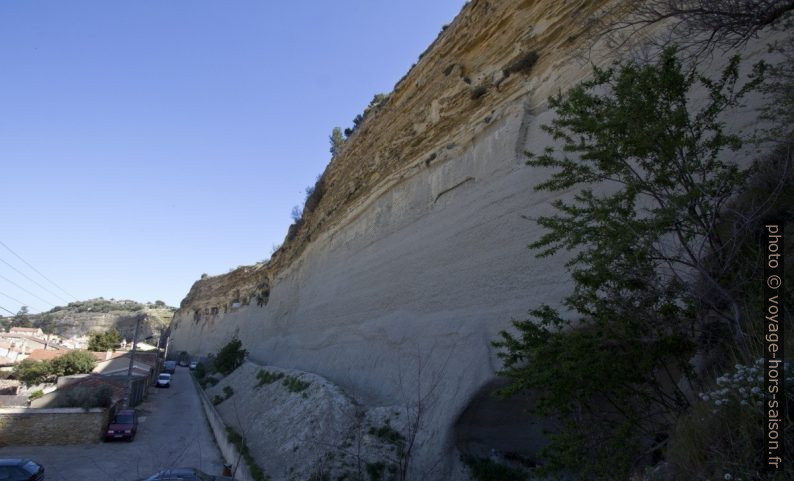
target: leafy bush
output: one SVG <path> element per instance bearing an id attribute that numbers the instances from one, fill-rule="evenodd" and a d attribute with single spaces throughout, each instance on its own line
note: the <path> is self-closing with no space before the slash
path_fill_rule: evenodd
<path id="1" fill-rule="evenodd" d="M 764 359 L 760 358 L 753 365 L 737 364 L 732 372 L 717 378 L 715 388 L 700 395 L 701 402 L 692 407 L 688 413 L 677 420 L 666 451 L 666 459 L 673 465 L 675 480 L 708 479 L 758 480 L 767 479 L 763 475 L 762 456 L 759 456 L 756 448 L 764 445 L 764 425 L 761 421 L 765 413 L 763 389 L 764 385 L 763 372 Z M 783 375 L 786 385 L 785 399 L 791 404 L 794 400 L 794 369 L 786 362 Z M 788 428 L 784 435 L 785 445 L 782 451 L 787 453 L 794 449 L 794 431 L 788 422 Z"/>
<path id="2" fill-rule="evenodd" d="M 93 355 L 86 351 L 79 350 L 75 350 L 49 361 L 51 373 L 56 376 L 64 376 L 89 373 L 93 370 L 96 364 L 96 360 Z"/>
<path id="3" fill-rule="evenodd" d="M 268 371 L 264 370 L 260 370 L 257 374 L 258 384 L 254 387 L 260 387 L 267 384 L 271 384 L 285 377 L 284 373 L 275 373 Z"/>
<path id="4" fill-rule="evenodd" d="M 229 399 L 234 393 L 234 391 L 232 387 L 230 386 L 226 386 L 223 388 L 224 396 L 225 394 L 225 399 Z"/>
<path id="5" fill-rule="evenodd" d="M 296 393 L 303 391 L 308 388 L 311 384 L 310 382 L 306 382 L 300 381 L 297 377 L 291 376 L 287 376 L 283 381 L 283 385 L 286 387 L 288 391 Z"/>
<path id="6" fill-rule="evenodd" d="M 206 369 L 203 363 L 199 362 L 196 366 L 194 370 L 194 374 L 196 378 L 200 380 L 204 379 L 207 374 L 207 373 Z"/>
<path id="7" fill-rule="evenodd" d="M 381 93 L 373 95 L 373 98 L 362 114 L 358 114 L 353 120 L 353 127 L 344 129 L 344 133 L 345 137 L 349 137 L 357 130 L 367 117 L 367 116 L 381 108 L 389 100 L 389 95 Z"/>
<path id="8" fill-rule="evenodd" d="M 78 350 L 76 351 L 71 351 L 64 355 L 51 360 L 39 361 L 34 361 L 26 359 L 15 366 L 13 373 L 14 377 L 29 386 L 55 380 L 59 376 L 90 373 L 93 369 L 96 363 L 95 359 L 89 352 Z"/>
<path id="9" fill-rule="evenodd" d="M 507 466 L 496 463 L 489 459 L 465 455 L 460 458 L 468 468 L 473 481 L 527 481 L 529 478 L 528 474 L 520 470 Z"/>
<path id="10" fill-rule="evenodd" d="M 403 446 L 406 440 L 404 436 L 393 428 L 387 421 L 387 423 L 378 428 L 372 427 L 369 430 L 369 434 L 373 435 L 385 442 L 398 446 Z"/>
<path id="11" fill-rule="evenodd" d="M 36 390 L 32 392 L 31 392 L 29 396 L 29 399 L 32 400 L 37 399 L 43 397 L 44 394 L 42 390 Z"/>
<path id="12" fill-rule="evenodd" d="M 367 463 L 365 467 L 370 481 L 382 481 L 386 468 L 386 464 L 380 460 L 379 462 Z"/>
<path id="13" fill-rule="evenodd" d="M 244 438 L 232 428 L 227 426 L 226 428 L 228 441 L 233 444 L 244 460 L 252 476 L 255 481 L 269 481 L 269 477 L 265 474 L 259 465 L 255 461 L 252 456 L 248 447 L 245 442 Z"/>
<path id="14" fill-rule="evenodd" d="M 725 109 L 739 106 L 741 97 L 759 86 L 762 70 L 742 87 L 738 87 L 738 57 L 732 58 L 720 79 L 714 81 L 682 67 L 674 49 L 665 50 L 656 64 L 629 62 L 607 70 L 595 69 L 594 78 L 549 101 L 558 116 L 542 128 L 563 144 L 558 155 L 552 147 L 540 155 L 529 154 L 528 166 L 554 169 L 553 175 L 534 189 L 561 192 L 579 188 L 571 201 L 555 200 L 556 213 L 536 220 L 547 232 L 530 246 L 543 258 L 564 250 L 574 251 L 567 265 L 575 288 L 562 304 L 578 318 L 564 318 L 548 304 L 530 310 L 531 320 L 513 322 L 519 334 L 504 332 L 495 344 L 504 363 L 503 373 L 511 382 L 501 393 L 506 396 L 529 389 L 538 392 L 535 413 L 562 420 L 560 429 L 549 436 L 549 445 L 542 452 L 545 472 L 596 480 L 628 479 L 641 466 L 660 454 L 652 448 L 671 428 L 672 421 L 689 409 L 689 398 L 677 387 L 681 376 L 693 383 L 691 360 L 703 319 L 719 319 L 741 350 L 747 322 L 742 317 L 725 266 L 735 265 L 735 238 L 715 228 L 725 201 L 738 192 L 748 172 L 721 160 L 724 151 L 735 151 L 742 145 L 741 137 L 725 133 L 721 120 Z M 691 270 L 699 272 L 711 288 L 707 296 L 697 297 Z M 693 109 L 690 92 L 697 83 L 707 91 L 703 108 Z M 711 252 L 708 262 L 698 253 Z"/>
<path id="15" fill-rule="evenodd" d="M 241 348 L 242 344 L 239 339 L 234 338 L 219 350 L 214 360 L 214 366 L 217 371 L 225 375 L 227 375 L 233 371 L 243 363 L 247 354 L 247 350 Z"/>
<path id="16" fill-rule="evenodd" d="M 120 345 L 122 339 L 120 333 L 114 328 L 103 333 L 99 332 L 91 332 L 89 335 L 88 350 L 98 352 L 117 349 Z"/>
<path id="17" fill-rule="evenodd" d="M 14 367 L 14 377 L 28 386 L 39 384 L 50 380 L 53 376 L 49 362 L 41 361 L 41 362 L 25 359 Z"/>

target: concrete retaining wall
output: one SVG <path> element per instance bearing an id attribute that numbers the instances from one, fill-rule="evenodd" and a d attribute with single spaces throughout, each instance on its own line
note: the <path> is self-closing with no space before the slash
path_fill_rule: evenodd
<path id="1" fill-rule="evenodd" d="M 208 398 L 206 394 L 198 384 L 193 376 L 190 376 L 198 393 L 204 411 L 220 451 L 226 463 L 237 469 L 234 471 L 234 479 L 240 481 L 255 481 L 236 447 L 228 440 L 226 429 L 226 425 Z"/>
<path id="2" fill-rule="evenodd" d="M 57 445 L 90 443 L 99 442 L 108 421 L 108 410 L 96 408 L 87 411 L 81 408 L 36 409 L 30 408 L 6 408 L 0 410 L 0 446 L 15 445 Z"/>

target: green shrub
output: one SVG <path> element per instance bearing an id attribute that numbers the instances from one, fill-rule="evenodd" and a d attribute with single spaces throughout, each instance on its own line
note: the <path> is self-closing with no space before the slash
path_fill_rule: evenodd
<path id="1" fill-rule="evenodd" d="M 468 469 L 474 481 L 526 481 L 529 479 L 528 474 L 520 470 L 510 467 L 498 464 L 489 459 L 465 455 L 461 459 Z"/>
<path id="2" fill-rule="evenodd" d="M 366 463 L 366 471 L 369 477 L 369 481 L 382 481 L 386 468 L 385 462 L 377 462 L 373 463 Z"/>
<path id="3" fill-rule="evenodd" d="M 215 395 L 212 399 L 212 401 L 211 401 L 213 405 L 218 405 L 222 403 L 225 399 L 225 398 L 219 395 Z"/>
<path id="4" fill-rule="evenodd" d="M 239 339 L 234 338 L 219 350 L 214 360 L 214 366 L 217 371 L 225 375 L 227 375 L 233 371 L 243 363 L 247 354 L 247 350 L 241 348 L 242 344 Z"/>
<path id="5" fill-rule="evenodd" d="M 90 373 L 94 368 L 96 364 L 96 360 L 93 355 L 86 351 L 79 350 L 75 350 L 49 361 L 51 372 L 56 376 L 65 376 L 77 374 L 83 374 Z"/>
<path id="6" fill-rule="evenodd" d="M 200 380 L 204 379 L 207 374 L 206 369 L 203 363 L 197 363 L 196 367 L 194 371 L 194 375 Z"/>
<path id="7" fill-rule="evenodd" d="M 89 334 L 88 349 L 90 351 L 100 352 L 117 349 L 120 345 L 122 340 L 120 333 L 115 329 L 111 329 L 103 333 L 94 331 Z"/>
<path id="8" fill-rule="evenodd" d="M 371 427 L 369 430 L 369 434 L 376 436 L 383 441 L 396 446 L 403 446 L 405 442 L 405 437 L 391 426 L 388 422 L 379 428 Z"/>
<path id="9" fill-rule="evenodd" d="M 760 421 L 764 416 L 764 385 L 763 370 L 764 358 L 759 358 L 754 365 L 737 364 L 731 372 L 717 378 L 715 387 L 710 391 L 700 394 L 701 402 L 693 406 L 688 413 L 677 420 L 671 435 L 666 452 L 666 459 L 673 466 L 676 481 L 687 481 L 693 479 L 721 479 L 748 480 L 775 479 L 761 476 L 763 457 L 758 454 L 758 448 L 764 445 L 764 424 Z M 784 368 L 783 378 L 786 382 L 785 400 L 790 403 L 794 402 L 794 369 L 787 363 Z M 789 432 L 785 432 L 783 452 L 790 453 L 794 448 L 791 429 L 791 423 L 787 423 Z"/>
<path id="10" fill-rule="evenodd" d="M 224 396 L 225 394 L 225 399 L 229 399 L 234 393 L 234 391 L 232 387 L 230 386 L 226 386 L 223 388 Z"/>
<path id="11" fill-rule="evenodd" d="M 305 382 L 301 381 L 296 377 L 292 376 L 288 376 L 283 380 L 283 384 L 287 389 L 288 391 L 296 393 L 303 391 L 308 388 L 312 384 L 309 382 Z"/>
<path id="12" fill-rule="evenodd" d="M 258 383 L 255 387 L 259 388 L 264 385 L 271 384 L 285 377 L 284 373 L 279 372 L 279 373 L 272 372 L 265 370 L 260 370 L 257 374 Z"/>
<path id="13" fill-rule="evenodd" d="M 231 427 L 227 426 L 226 428 L 228 441 L 233 444 L 244 460 L 251 474 L 255 481 L 269 481 L 269 477 L 265 474 L 259 465 L 255 461 L 252 456 L 248 447 L 245 442 L 244 438 Z"/>
<path id="14" fill-rule="evenodd" d="M 29 395 L 29 399 L 32 400 L 36 399 L 41 398 L 44 394 L 42 390 L 35 390 Z"/>

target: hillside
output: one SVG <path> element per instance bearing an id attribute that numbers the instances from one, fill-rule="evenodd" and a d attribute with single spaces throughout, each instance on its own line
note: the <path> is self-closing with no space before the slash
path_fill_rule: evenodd
<path id="1" fill-rule="evenodd" d="M 140 338 L 154 336 L 169 326 L 174 315 L 175 308 L 167 306 L 161 302 L 144 304 L 129 300 L 109 300 L 98 298 L 89 300 L 72 302 L 65 306 L 57 306 L 46 312 L 24 316 L 27 323 L 34 327 L 49 328 L 54 333 L 66 338 L 83 336 L 92 331 L 105 331 L 116 328 L 124 337 L 131 338 L 138 318 L 142 320 L 140 327 Z M 0 326 L 25 323 L 18 317 L 0 317 Z"/>

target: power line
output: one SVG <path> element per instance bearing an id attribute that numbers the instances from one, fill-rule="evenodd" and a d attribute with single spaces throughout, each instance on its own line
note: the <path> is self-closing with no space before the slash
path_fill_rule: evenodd
<path id="1" fill-rule="evenodd" d="M 55 304 L 53 304 L 46 300 L 40 297 L 34 293 L 21 286 L 15 282 L 1 275 L 0 274 L 0 279 L 3 279 L 8 282 L 12 284 L 18 288 L 35 297 L 46 304 L 50 305 L 54 307 L 55 307 Z"/>
<path id="2" fill-rule="evenodd" d="M 49 289 L 36 281 L 0 257 L 0 262 L 5 264 L 35 284 L 50 294 L 63 301 L 67 303 L 70 302 L 59 295 Z"/>
<path id="3" fill-rule="evenodd" d="M 7 312 L 8 312 L 13 315 L 14 315 L 16 314 L 2 306 L 0 306 L 0 310 L 1 309 Z"/>
<path id="4" fill-rule="evenodd" d="M 26 306 L 34 308 L 34 310 L 40 311 L 41 312 L 42 310 L 30 305 L 15 298 L 5 293 L 1 292 L 0 291 L 0 295 L 1 295 L 15 302 L 20 304 L 22 306 Z"/>
<path id="5" fill-rule="evenodd" d="M 43 274 L 4 243 L 0 240 L 0 245 L 1 245 L 24 263 L 43 278 L 49 282 L 54 286 L 72 298 L 76 301 L 78 300 L 75 296 L 71 294 L 56 283 Z"/>

